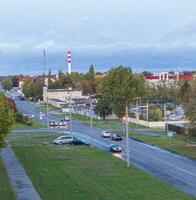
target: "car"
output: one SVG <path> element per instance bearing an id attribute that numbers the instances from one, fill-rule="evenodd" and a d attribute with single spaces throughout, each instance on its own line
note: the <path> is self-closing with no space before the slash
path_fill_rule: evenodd
<path id="1" fill-rule="evenodd" d="M 111 140 L 116 141 L 122 141 L 122 136 L 118 134 L 112 134 L 111 139 Z"/>
<path id="2" fill-rule="evenodd" d="M 31 114 L 23 114 L 23 116 L 30 118 L 28 119 L 32 119 L 36 116 L 35 115 Z"/>
<path id="3" fill-rule="evenodd" d="M 82 139 L 74 138 L 72 142 L 69 144 L 76 145 L 82 145 L 89 146 L 89 142 L 88 144 L 85 140 Z"/>
<path id="4" fill-rule="evenodd" d="M 66 122 L 63 120 L 62 120 L 57 124 L 61 127 L 65 127 L 66 126 Z"/>
<path id="5" fill-rule="evenodd" d="M 110 138 L 111 137 L 111 133 L 109 131 L 105 130 L 104 130 L 101 135 L 101 137 L 106 138 Z"/>
<path id="6" fill-rule="evenodd" d="M 64 121 L 70 121 L 70 118 L 65 116 L 64 119 Z"/>
<path id="7" fill-rule="evenodd" d="M 74 138 L 75 139 L 73 135 L 67 134 L 69 135 L 64 135 L 57 138 L 58 139 L 53 140 L 53 144 L 59 145 L 64 144 L 71 144 L 69 143 L 73 142 Z"/>
<path id="8" fill-rule="evenodd" d="M 54 127 L 58 126 L 58 123 L 54 121 L 50 121 L 49 124 L 50 127 Z"/>
<path id="9" fill-rule="evenodd" d="M 121 153 L 122 152 L 122 148 L 119 146 L 115 144 L 112 144 L 109 146 L 109 150 L 114 153 Z"/>

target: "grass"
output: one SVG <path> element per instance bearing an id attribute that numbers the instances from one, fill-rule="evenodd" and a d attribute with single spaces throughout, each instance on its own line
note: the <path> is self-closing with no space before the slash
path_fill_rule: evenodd
<path id="1" fill-rule="evenodd" d="M 46 112 L 47 110 L 47 106 L 42 104 L 36 104 L 35 103 L 36 107 L 38 107 L 40 111 L 42 111 Z M 50 111 L 61 110 L 61 109 L 50 104 L 48 104 L 48 111 Z"/>
<path id="2" fill-rule="evenodd" d="M 178 153 L 187 156 L 191 158 L 196 159 L 196 138 L 182 135 L 176 135 L 172 137 L 172 143 L 170 146 L 169 139 L 167 136 L 165 131 L 151 131 L 151 133 L 155 133 L 160 135 L 160 137 L 153 137 L 141 135 L 137 134 L 133 132 L 130 132 L 130 136 L 135 139 L 137 139 L 146 143 L 152 144 L 176 153 Z"/>
<path id="3" fill-rule="evenodd" d="M 119 120 L 103 120 L 93 119 L 93 126 L 95 126 L 102 129 L 119 129 L 120 125 L 121 127 L 122 125 Z M 85 123 L 90 124 L 90 117 L 80 115 L 76 114 L 72 114 L 73 121 L 74 120 L 75 120 Z"/>
<path id="4" fill-rule="evenodd" d="M 44 128 L 45 127 L 43 123 L 42 125 L 42 123 L 33 121 L 32 124 L 33 125 L 28 125 L 23 123 L 17 122 L 16 122 L 14 126 L 14 130 L 20 130 L 31 129 L 40 128 Z"/>
<path id="5" fill-rule="evenodd" d="M 0 159 L 0 199 L 5 200 L 12 200 L 16 199 L 15 195 L 11 188 L 10 182 L 9 181 L 8 176 L 3 165 L 2 161 Z"/>
<path id="6" fill-rule="evenodd" d="M 59 133 L 52 133 L 52 135 L 48 135 L 45 133 L 19 133 L 15 134 L 11 134 L 8 141 L 13 145 L 13 149 L 25 168 L 28 174 L 43 200 L 51 200 L 55 199 L 62 200 L 66 199 L 73 200 L 120 200 L 128 200 L 130 199 L 139 200 L 143 199 L 148 200 L 163 200 L 167 199 L 178 200 L 191 200 L 193 198 L 182 192 L 133 167 L 127 168 L 125 163 L 107 153 L 88 147 L 77 147 L 66 145 L 61 146 L 47 145 L 39 145 L 43 141 L 51 141 L 55 136 L 57 137 Z"/>

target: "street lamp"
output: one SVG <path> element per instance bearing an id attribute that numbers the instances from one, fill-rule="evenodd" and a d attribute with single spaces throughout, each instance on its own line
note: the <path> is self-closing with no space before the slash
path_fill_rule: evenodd
<path id="1" fill-rule="evenodd" d="M 72 119 L 71 106 L 71 94 L 72 88 L 70 87 L 68 88 L 69 96 L 69 108 L 70 122 L 70 133 L 72 134 L 73 133 L 72 128 Z"/>
<path id="2" fill-rule="evenodd" d="M 93 133 L 92 120 L 93 110 L 92 109 L 92 105 L 90 102 L 90 130 L 91 144 L 92 149 L 93 147 Z"/>
<path id="3" fill-rule="evenodd" d="M 127 155 L 127 167 L 131 166 L 130 165 L 130 161 L 129 148 L 129 138 L 128 134 L 129 130 L 128 123 L 129 125 L 128 116 L 128 101 L 130 100 L 127 100 L 126 103 L 126 141 Z"/>

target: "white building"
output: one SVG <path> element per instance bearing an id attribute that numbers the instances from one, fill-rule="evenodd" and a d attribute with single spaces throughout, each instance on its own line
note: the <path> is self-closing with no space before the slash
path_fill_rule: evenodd
<path id="1" fill-rule="evenodd" d="M 64 101 L 70 99 L 68 98 L 76 99 L 83 98 L 82 93 L 82 91 L 81 90 L 69 89 L 71 90 L 67 89 L 48 89 L 47 87 L 43 87 L 43 101 L 47 102 L 47 98 L 51 100 L 55 100 Z"/>

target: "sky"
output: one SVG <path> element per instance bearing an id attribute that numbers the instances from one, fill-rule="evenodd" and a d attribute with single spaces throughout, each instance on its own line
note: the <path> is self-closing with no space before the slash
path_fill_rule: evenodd
<path id="1" fill-rule="evenodd" d="M 50 68 L 54 74 L 60 69 L 67 72 L 67 52 L 69 48 L 72 53 L 72 63 L 73 71 L 78 71 L 85 72 L 92 63 L 95 67 L 96 71 L 105 71 L 121 64 L 130 67 L 136 72 L 145 70 L 152 71 L 166 71 L 173 70 L 177 71 L 188 70 L 196 70 L 196 0 L 113 0 L 79 0 L 75 1 L 71 0 L 35 0 L 31 1 L 23 0 L 0 0 L 0 75 L 19 74 L 36 74 L 43 73 L 44 69 L 43 64 L 43 48 L 46 52 L 46 71 Z"/>

